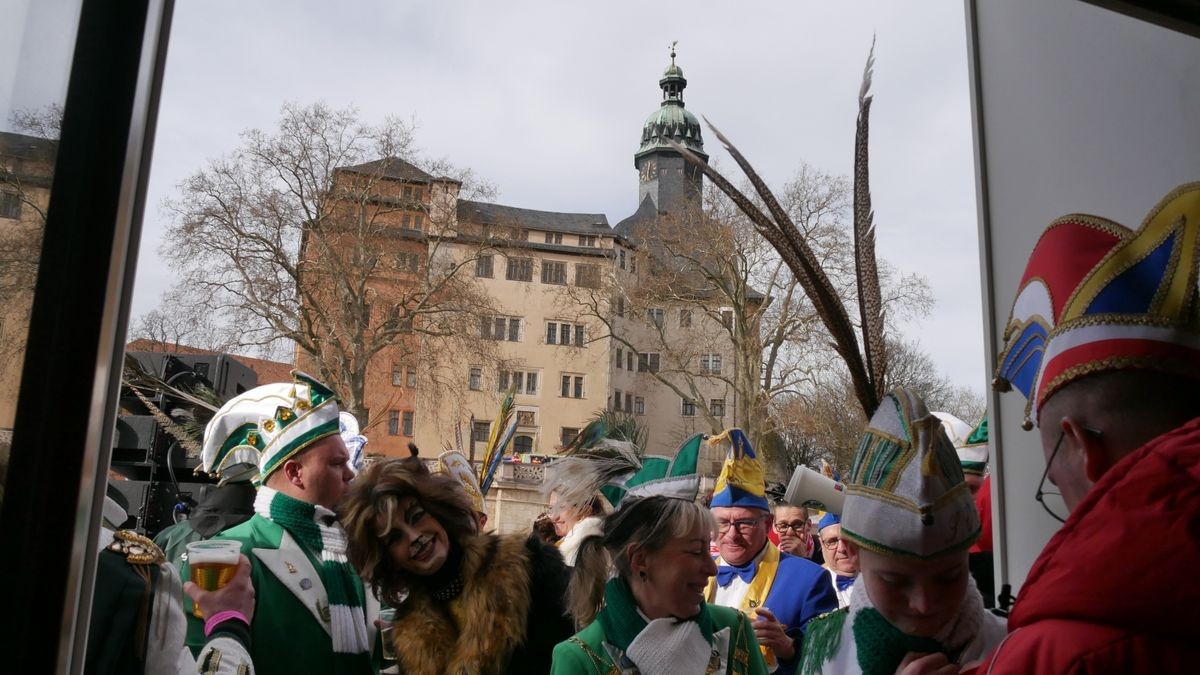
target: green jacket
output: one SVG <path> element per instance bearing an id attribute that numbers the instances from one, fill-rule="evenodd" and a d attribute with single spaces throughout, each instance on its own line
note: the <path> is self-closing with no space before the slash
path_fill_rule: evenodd
<path id="1" fill-rule="evenodd" d="M 609 582 L 605 590 L 606 605 L 597 619 L 570 639 L 558 644 L 553 651 L 552 675 L 627 675 L 638 671 L 625 657 L 624 650 L 613 642 L 622 641 L 608 636 L 604 625 L 612 626 L 618 632 L 634 625 L 645 623 L 636 612 L 631 613 L 631 606 L 623 607 L 616 594 L 621 595 L 623 582 L 618 579 Z M 767 675 L 767 670 L 753 630 L 746 616 L 731 608 L 705 604 L 704 609 L 710 619 L 714 650 L 727 645 L 723 654 L 719 654 L 720 661 L 713 673 L 734 675 Z"/>
<path id="2" fill-rule="evenodd" d="M 352 673 L 374 674 L 378 671 L 367 654 L 359 656 L 339 655 L 336 659 L 332 649 L 328 599 L 318 571 L 320 565 L 319 552 L 308 551 L 281 526 L 256 514 L 251 519 L 213 538 L 238 540 L 252 565 L 251 579 L 256 593 L 256 610 L 251 624 L 252 656 L 258 675 L 295 675 L 299 673 L 337 673 L 349 663 Z M 184 599 L 188 620 L 188 644 L 195 653 L 204 644 L 203 621 L 194 617 L 190 598 Z M 378 602 L 369 594 L 365 594 L 360 580 L 355 587 L 366 614 L 369 644 L 376 643 L 373 619 L 378 616 Z M 184 579 L 189 578 L 186 565 L 181 572 Z"/>

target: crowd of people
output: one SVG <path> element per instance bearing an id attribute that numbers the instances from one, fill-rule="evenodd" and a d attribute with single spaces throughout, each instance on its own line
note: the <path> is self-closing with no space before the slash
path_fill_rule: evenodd
<path id="1" fill-rule="evenodd" d="M 991 590 L 976 580 L 978 555 L 991 553 L 987 422 L 954 438 L 911 390 L 893 389 L 870 418 L 844 479 L 845 503 L 817 518 L 808 505 L 770 502 L 761 459 L 740 429 L 702 440 L 725 450 L 726 459 L 707 505 L 698 500 L 694 442 L 677 457 L 618 477 L 598 470 L 596 484 L 555 484 L 546 518 L 522 534 L 489 532 L 482 493 L 448 466 L 437 472 L 412 459 L 377 461 L 355 476 L 341 431 L 335 392 L 300 372 L 289 382 L 263 385 L 228 401 L 205 429 L 203 467 L 216 477 L 255 474 L 254 510 L 218 533 L 209 522 L 171 536 L 214 537 L 240 542 L 243 558 L 232 581 L 218 592 L 185 587 L 157 546 L 123 531 L 105 531 L 88 672 L 376 673 L 387 668 L 410 675 L 532 673 L 578 674 L 811 673 L 942 673 L 1185 672 L 1200 655 L 1200 591 L 1187 580 L 1200 558 L 1200 308 L 1196 287 L 1200 223 L 1200 183 L 1171 192 L 1136 232 L 1092 216 L 1068 216 L 1051 223 L 1032 254 L 1006 332 L 995 385 L 1024 393 L 1028 426 L 1038 428 L 1047 468 L 1038 496 L 1056 488 L 1070 513 L 1035 563 L 1006 621 L 991 609 Z M 380 608 L 393 610 L 393 619 L 380 623 Z M 173 553 L 185 579 L 189 563 Z M 618 452 L 621 441 L 597 439 Z M 599 452 L 577 461 L 602 461 Z"/>

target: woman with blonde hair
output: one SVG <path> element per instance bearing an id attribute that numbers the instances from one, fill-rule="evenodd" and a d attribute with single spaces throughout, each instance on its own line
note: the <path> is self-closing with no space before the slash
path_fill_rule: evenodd
<path id="1" fill-rule="evenodd" d="M 627 498 L 603 523 L 603 533 L 584 542 L 572 581 L 572 605 L 584 620 L 597 575 L 606 575 L 609 562 L 618 574 L 603 585 L 603 603 L 590 625 L 554 649 L 552 674 L 561 675 L 624 673 L 737 673 L 766 674 L 766 668 L 748 617 L 734 609 L 706 604 L 704 595 L 709 579 L 717 570 L 708 548 L 716 527 L 711 513 L 691 500 L 657 495 Z"/>
<path id="2" fill-rule="evenodd" d="M 418 471 L 401 460 L 376 463 L 358 476 L 338 511 L 349 537 L 348 557 L 385 605 L 398 608 L 393 633 L 399 666 L 406 675 L 487 675 L 514 672 L 548 672 L 553 645 L 570 635 L 574 627 L 564 608 L 568 574 L 557 551 L 534 537 L 479 533 L 474 507 L 459 483 L 449 476 Z"/>

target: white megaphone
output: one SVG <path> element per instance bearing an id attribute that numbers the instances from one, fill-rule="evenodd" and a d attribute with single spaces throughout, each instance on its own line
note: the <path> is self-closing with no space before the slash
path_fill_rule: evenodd
<path id="1" fill-rule="evenodd" d="M 803 465 L 796 466 L 785 493 L 786 501 L 795 506 L 814 507 L 840 515 L 843 509 L 845 494 L 845 485 Z"/>

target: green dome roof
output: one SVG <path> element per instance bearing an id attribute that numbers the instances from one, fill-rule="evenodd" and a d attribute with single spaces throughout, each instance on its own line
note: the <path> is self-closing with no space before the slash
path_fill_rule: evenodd
<path id="1" fill-rule="evenodd" d="M 669 139 L 707 158 L 703 148 L 701 126 L 695 115 L 686 110 L 682 95 L 687 83 L 681 68 L 675 64 L 675 54 L 672 48 L 670 65 L 665 69 L 659 83 L 663 93 L 663 100 L 658 110 L 654 111 L 646 120 L 643 126 L 640 145 L 635 157 L 657 150 L 674 150 L 667 141 Z"/>
<path id="2" fill-rule="evenodd" d="M 690 150 L 703 154 L 704 150 L 700 124 L 695 115 L 685 109 L 681 102 L 665 101 L 661 107 L 650 115 L 644 123 L 638 155 L 657 149 L 674 150 L 665 140 L 670 139 Z"/>

